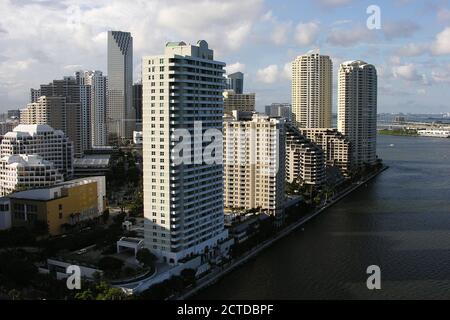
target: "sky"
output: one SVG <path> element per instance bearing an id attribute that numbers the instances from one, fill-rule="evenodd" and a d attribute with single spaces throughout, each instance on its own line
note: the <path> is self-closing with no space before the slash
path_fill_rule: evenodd
<path id="1" fill-rule="evenodd" d="M 262 111 L 265 105 L 274 102 L 290 102 L 290 62 L 297 56 L 316 49 L 333 59 L 333 110 L 336 110 L 337 74 L 340 63 L 347 60 L 363 60 L 374 65 L 378 72 L 378 112 L 429 113 L 450 112 L 450 0 L 370 0 L 169 0 L 0 0 L 0 111 L 25 107 L 29 99 L 29 89 L 73 73 L 77 70 L 100 70 L 107 74 L 106 40 L 108 30 L 130 31 L 134 39 L 134 78 L 139 81 L 141 56 L 161 54 L 167 41 L 182 41 L 194 43 L 203 38 L 215 52 L 215 59 L 226 63 L 228 72 L 242 71 L 245 75 L 244 91 L 256 93 L 257 109 Z M 380 8 L 380 29 L 368 29 L 367 21 L 373 13 L 366 10 L 371 4 Z"/>

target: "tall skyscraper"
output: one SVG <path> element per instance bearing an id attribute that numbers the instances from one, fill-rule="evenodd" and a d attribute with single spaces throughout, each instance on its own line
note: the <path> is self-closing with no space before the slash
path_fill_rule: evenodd
<path id="1" fill-rule="evenodd" d="M 135 111 L 133 107 L 132 96 L 133 74 L 133 38 L 129 32 L 113 31 L 108 31 L 107 46 L 108 65 L 107 104 L 106 112 L 107 130 L 108 139 L 110 144 L 117 144 L 120 140 L 127 139 L 132 139 L 135 123 Z"/>
<path id="2" fill-rule="evenodd" d="M 20 121 L 24 124 L 47 124 L 56 129 L 61 130 L 74 142 L 75 156 L 82 156 L 85 150 L 90 148 L 90 87 L 82 83 L 81 73 L 76 72 L 74 76 L 66 76 L 59 80 L 53 80 L 50 84 L 41 84 L 40 89 L 41 95 L 35 103 L 28 104 L 26 109 L 21 110 L 21 115 L 25 113 L 26 117 Z"/>
<path id="3" fill-rule="evenodd" d="M 66 102 L 66 97 L 62 96 L 41 96 L 36 103 L 31 103 L 27 105 L 27 107 L 21 110 L 20 123 L 26 125 L 37 125 L 46 124 L 57 130 L 63 131 L 72 142 L 73 140 L 74 150 L 74 155 L 78 157 L 83 155 L 83 147 L 81 131 L 81 118 L 80 103 L 70 103 Z M 88 130 L 88 128 L 83 128 L 83 130 Z"/>
<path id="4" fill-rule="evenodd" d="M 294 122 L 298 127 L 309 128 L 331 128 L 332 103 L 332 62 L 329 56 L 321 55 L 318 53 L 309 53 L 297 57 L 292 63 L 292 109 Z"/>
<path id="5" fill-rule="evenodd" d="M 352 145 L 352 153 L 353 165 L 358 166 L 365 164 L 374 164 L 376 161 L 376 145 L 377 123 L 377 74 L 376 67 L 361 60 L 343 62 L 340 66 L 338 82 L 338 130 L 346 136 L 350 141 Z"/>
<path id="6" fill-rule="evenodd" d="M 222 130 L 223 101 L 222 92 L 225 86 L 224 69 L 225 63 L 214 60 L 214 51 L 209 49 L 206 41 L 201 40 L 195 45 L 189 45 L 183 42 L 172 42 L 166 43 L 164 55 L 144 57 L 142 63 L 143 87 L 143 136 L 145 245 L 159 257 L 170 263 L 175 263 L 190 254 L 211 254 L 218 241 L 227 238 L 227 232 L 224 228 L 223 193 L 223 166 L 221 162 L 206 163 L 205 160 L 198 161 L 198 157 L 208 153 L 208 143 L 193 141 L 209 129 Z M 179 133 L 189 133 L 194 144 L 183 139 L 184 146 L 193 146 L 191 151 L 179 155 L 171 147 L 180 143 L 170 139 L 177 128 Z M 216 151 L 218 157 L 222 158 L 222 143 Z M 181 156 L 185 161 L 177 163 Z"/>
<path id="7" fill-rule="evenodd" d="M 241 94 L 243 93 L 244 81 L 244 74 L 241 72 L 234 72 L 236 73 L 229 74 L 227 77 L 227 89 L 232 90 L 237 94 Z"/>
<path id="8" fill-rule="evenodd" d="M 77 78 L 81 85 L 87 86 L 88 97 L 88 108 L 85 117 L 89 118 L 85 120 L 89 126 L 89 132 L 86 136 L 90 141 L 86 142 L 89 148 L 93 146 L 107 146 L 106 119 L 106 78 L 101 71 L 80 71 L 76 73 Z"/>

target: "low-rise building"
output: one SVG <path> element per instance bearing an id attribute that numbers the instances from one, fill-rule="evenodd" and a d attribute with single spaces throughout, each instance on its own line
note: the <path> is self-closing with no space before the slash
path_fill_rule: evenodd
<path id="1" fill-rule="evenodd" d="M 44 187 L 63 182 L 63 176 L 59 172 L 52 162 L 44 160 L 43 158 L 37 155 L 13 155 L 0 158 L 0 196 L 4 196 L 18 190 Z"/>
<path id="2" fill-rule="evenodd" d="M 73 166 L 74 168 L 74 177 L 78 178 L 82 177 L 97 176 L 105 175 L 110 171 L 111 155 L 109 154 L 87 154 L 80 158 L 75 158 Z"/>
<path id="3" fill-rule="evenodd" d="M 142 131 L 134 131 L 133 134 L 133 143 L 136 145 L 142 145 L 143 141 L 143 135 Z"/>
<path id="4" fill-rule="evenodd" d="M 40 221 L 46 223 L 48 227 L 48 231 L 50 235 L 57 235 L 64 232 L 66 225 L 74 225 L 80 222 L 98 217 L 104 212 L 106 204 L 106 185 L 104 176 L 81 178 L 60 183 L 54 186 L 17 192 L 10 194 L 6 197 L 0 198 L 0 204 L 2 204 L 4 209 L 8 209 L 11 220 L 11 226 L 15 227 L 22 226 L 33 226 L 36 221 Z"/>

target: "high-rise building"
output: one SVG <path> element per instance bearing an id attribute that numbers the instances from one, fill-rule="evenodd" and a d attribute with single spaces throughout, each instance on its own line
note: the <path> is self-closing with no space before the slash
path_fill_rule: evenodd
<path id="1" fill-rule="evenodd" d="M 321 55 L 317 53 L 309 53 L 297 57 L 292 63 L 292 106 L 293 120 L 298 127 L 309 128 L 331 128 L 332 106 L 332 62 L 329 56 Z"/>
<path id="2" fill-rule="evenodd" d="M 82 156 L 85 150 L 89 149 L 91 145 L 90 140 L 90 86 L 84 84 L 81 72 L 76 72 L 74 76 L 65 76 L 63 79 L 55 80 L 48 84 L 44 84 L 40 86 L 41 95 L 35 103 L 38 105 L 29 104 L 26 108 L 39 109 L 41 114 L 47 112 L 51 113 L 43 117 L 39 117 L 39 112 L 36 112 L 37 118 L 30 117 L 20 122 L 26 124 L 47 124 L 56 129 L 61 130 L 74 142 L 75 156 Z M 53 101 L 51 109 L 41 103 L 46 102 Z M 55 98 L 65 98 L 60 100 L 60 105 L 57 106 Z M 52 119 L 52 122 L 42 122 L 44 118 Z M 46 96 L 46 100 L 41 98 Z M 28 114 L 33 114 L 33 111 Z"/>
<path id="3" fill-rule="evenodd" d="M 377 118 L 377 73 L 376 68 L 372 65 L 362 61 L 357 60 L 345 62 L 340 65 L 338 83 L 338 130 L 346 136 L 350 141 L 352 145 L 352 154 L 353 164 L 358 167 L 367 164 L 373 164 L 377 161 L 376 152 Z"/>
<path id="4" fill-rule="evenodd" d="M 41 90 L 39 89 L 35 89 L 31 88 L 30 91 L 30 103 L 38 102 L 37 101 L 37 100 L 41 95 Z"/>
<path id="5" fill-rule="evenodd" d="M 31 189 L 54 185 L 63 181 L 63 177 L 62 175 L 52 162 L 45 160 L 38 155 L 32 155 L 17 154 L 0 157 L 0 196 L 5 196 L 13 192 L 23 189 Z"/>
<path id="6" fill-rule="evenodd" d="M 328 166 L 333 166 L 338 167 L 343 176 L 348 176 L 351 169 L 351 145 L 349 140 L 340 132 L 333 128 L 299 128 L 300 132 L 308 139 L 317 145 L 323 150 L 327 167 Z"/>
<path id="7" fill-rule="evenodd" d="M 133 38 L 129 32 L 113 31 L 108 31 L 107 48 L 108 63 L 107 105 L 106 111 L 107 131 L 109 144 L 116 144 L 124 139 L 132 139 L 132 135 L 135 127 L 135 117 L 136 113 L 133 107 L 132 95 L 133 75 Z"/>
<path id="8" fill-rule="evenodd" d="M 264 115 L 259 115 L 255 113 L 250 120 L 240 120 L 239 116 L 226 119 L 223 124 L 224 164 L 224 208 L 234 208 L 257 209 L 272 215 L 281 216 L 284 210 L 285 192 L 285 120 L 272 118 Z"/>
<path id="9" fill-rule="evenodd" d="M 223 92 L 224 104 L 224 113 L 231 114 L 233 110 L 240 111 L 255 111 L 255 93 L 250 93 L 240 94 L 236 93 L 232 90 L 227 90 Z"/>
<path id="10" fill-rule="evenodd" d="M 138 131 L 142 131 L 142 83 L 136 83 L 134 84 L 133 85 L 133 107 L 136 112 L 136 126 L 135 130 Z"/>
<path id="11" fill-rule="evenodd" d="M 197 142 L 208 129 L 222 130 L 223 101 L 222 92 L 225 86 L 224 69 L 225 63 L 214 60 L 214 51 L 209 49 L 206 41 L 200 40 L 195 46 L 181 42 L 168 42 L 163 55 L 144 57 L 142 63 L 143 87 L 143 138 L 145 243 L 146 247 L 169 263 L 175 263 L 190 254 L 202 254 L 211 253 L 218 242 L 227 237 L 227 232 L 224 228 L 222 146 L 215 153 L 220 158 L 219 162 L 207 163 L 200 157 L 208 152 L 207 143 Z M 189 134 L 194 143 L 192 148 L 195 152 L 177 153 L 171 147 L 178 144 L 171 140 L 172 134 Z M 185 142 L 185 146 L 192 146 L 190 142 Z"/>
<path id="12" fill-rule="evenodd" d="M 292 119 L 292 109 L 290 104 L 288 103 L 273 103 L 270 105 L 265 106 L 265 114 L 269 116 L 270 117 L 281 117 L 286 119 L 289 123 Z"/>
<path id="13" fill-rule="evenodd" d="M 87 101 L 88 106 L 85 115 L 85 122 L 89 124 L 88 134 L 84 134 L 85 138 L 91 140 L 85 142 L 87 148 L 91 148 L 93 146 L 107 146 L 106 117 L 106 78 L 101 71 L 81 71 L 76 72 L 76 76 L 81 86 L 88 86 L 87 89 L 88 94 Z"/>
<path id="14" fill-rule="evenodd" d="M 290 183 L 297 181 L 308 185 L 319 186 L 325 183 L 326 179 L 326 173 L 325 158 L 323 150 L 318 146 L 307 139 L 301 133 L 297 127 L 287 124 L 286 127 L 286 181 Z"/>
<path id="15" fill-rule="evenodd" d="M 62 131 L 54 129 L 48 125 L 24 125 L 22 124 L 15 127 L 12 132 L 5 133 L 0 145 L 0 157 L 22 154 L 29 155 L 36 154 L 40 156 L 45 160 L 52 162 L 62 175 L 66 178 L 70 178 L 73 174 L 73 143 L 66 137 Z"/>
<path id="16" fill-rule="evenodd" d="M 41 96 L 36 103 L 27 104 L 27 107 L 21 110 L 21 118 L 20 123 L 26 125 L 48 125 L 54 129 L 63 131 L 73 143 L 74 153 L 75 156 L 81 156 L 83 153 L 83 147 L 81 131 L 81 120 L 80 103 L 66 103 L 66 97 L 52 96 Z"/>
<path id="17" fill-rule="evenodd" d="M 244 81 L 244 74 L 241 72 L 237 72 L 227 75 L 227 89 L 232 90 L 237 94 L 241 94 L 243 93 Z"/>

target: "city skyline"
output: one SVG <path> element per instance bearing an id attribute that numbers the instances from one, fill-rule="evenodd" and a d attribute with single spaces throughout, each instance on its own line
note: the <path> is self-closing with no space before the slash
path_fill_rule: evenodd
<path id="1" fill-rule="evenodd" d="M 242 3 L 235 1 L 224 3 L 213 1 L 200 1 L 190 4 L 175 1 L 169 3 L 154 1 L 129 5 L 114 1 L 102 2 L 82 1 L 45 2 L 23 1 L 14 4 L 10 1 L 1 1 L 0 8 L 7 14 L 0 25 L 0 94 L 0 110 L 23 108 L 27 102 L 30 88 L 81 69 L 106 71 L 106 35 L 108 30 L 122 30 L 131 32 L 135 40 L 134 67 L 135 81 L 139 80 L 141 56 L 156 54 L 161 46 L 170 40 L 185 39 L 192 43 L 199 39 L 205 39 L 216 51 L 218 59 L 226 62 L 228 73 L 243 71 L 246 79 L 246 91 L 257 93 L 256 109 L 262 112 L 265 105 L 275 102 L 290 102 L 289 63 L 297 56 L 320 47 L 320 54 L 329 55 L 333 61 L 333 113 L 337 111 L 337 70 L 341 62 L 356 59 L 371 61 L 379 72 L 379 112 L 426 112 L 431 113 L 448 112 L 450 108 L 444 101 L 448 101 L 450 93 L 445 88 L 450 81 L 450 13 L 448 1 L 377 1 L 381 11 L 381 30 L 369 30 L 365 24 L 368 17 L 366 10 L 371 3 L 365 1 L 337 0 L 321 0 L 316 3 L 287 1 L 280 4 L 270 1 L 253 0 Z M 41 13 L 33 19 L 20 19 L 20 16 L 37 10 Z M 51 32 L 56 36 L 42 40 L 43 29 Z M 215 11 L 214 18 L 201 13 Z M 197 19 L 183 19 L 194 15 Z M 25 21 L 28 28 L 20 27 Z M 50 15 L 55 19 L 47 19 Z"/>

